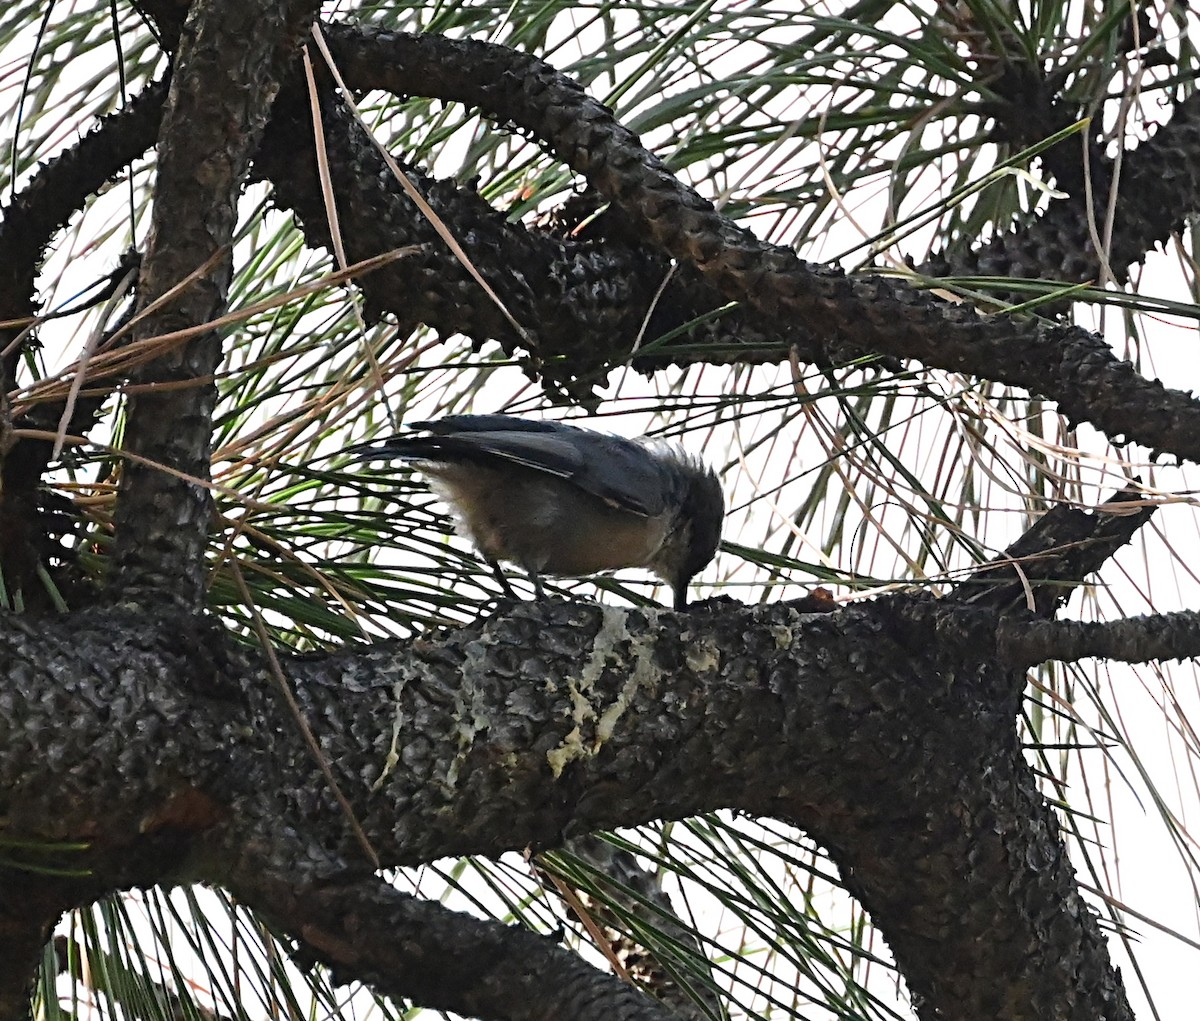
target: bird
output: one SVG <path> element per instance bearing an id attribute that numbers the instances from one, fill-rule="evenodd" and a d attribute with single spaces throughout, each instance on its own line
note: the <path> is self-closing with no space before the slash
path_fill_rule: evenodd
<path id="1" fill-rule="evenodd" d="M 516 562 L 530 577 L 537 597 L 544 598 L 542 575 L 585 576 L 616 569 L 644 566 L 673 588 L 675 610 L 686 609 L 689 581 L 715 557 L 724 517 L 724 497 L 713 469 L 681 450 L 645 439 L 632 440 L 566 424 L 505 414 L 461 414 L 412 423 L 408 433 L 348 448 L 355 461 L 409 460 L 430 479 L 431 487 L 453 508 L 461 529 L 479 550 L 509 595 L 513 594 L 498 561 Z"/>

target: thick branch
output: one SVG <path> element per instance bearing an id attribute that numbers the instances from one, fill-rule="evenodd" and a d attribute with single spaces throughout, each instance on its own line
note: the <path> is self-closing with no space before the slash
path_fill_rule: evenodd
<path id="1" fill-rule="evenodd" d="M 28 184 L 0 214 L 0 320 L 22 320 L 36 312 L 35 279 L 44 252 L 55 236 L 96 191 L 153 143 L 166 93 L 165 83 L 153 84 L 124 109 L 100 121 L 96 128 L 57 158 L 38 169 Z M 0 566 L 10 597 L 19 594 L 27 608 L 38 607 L 43 588 L 35 582 L 38 569 L 62 550 L 53 533 L 61 525 L 49 505 L 53 500 L 38 488 L 52 449 L 52 443 L 26 440 L 9 446 L 8 437 L 0 435 Z M 17 363 L 37 335 L 30 329 L 22 344 L 11 344 L 24 328 L 0 329 L 0 348 L 8 351 L 0 359 L 0 409 L 12 412 L 4 397 L 15 382 Z M 53 408 L 42 406 L 11 424 L 21 427 L 56 429 L 64 407 L 59 403 Z M 99 400 L 85 399 L 77 402 L 72 427 L 99 408 Z M 61 573 L 56 580 L 62 592 L 69 585 Z"/>
<path id="2" fill-rule="evenodd" d="M 425 213 L 406 196 L 372 142 L 337 98 L 322 88 L 322 139 L 335 192 L 345 252 L 351 261 L 372 257 L 404 243 L 422 246 L 414 255 L 359 280 L 371 317 L 389 310 L 408 329 L 421 322 L 445 334 L 460 332 L 472 337 L 477 346 L 490 339 L 499 342 L 510 356 L 533 358 L 545 380 L 583 398 L 603 379 L 612 358 L 629 353 L 669 265 L 660 255 L 630 245 L 589 243 L 558 238 L 511 223 L 475 193 L 450 181 L 437 181 L 406 165 L 405 173 L 480 270 L 524 333 L 519 336 L 499 306 L 487 295 L 440 238 Z M 315 158 L 316 147 L 307 97 L 296 84 L 282 92 L 255 163 L 255 173 L 272 181 L 276 202 L 293 210 L 309 243 L 332 249 L 327 211 Z"/>
<path id="3" fill-rule="evenodd" d="M 532 133 L 627 214 L 652 241 L 676 259 L 696 267 L 718 291 L 781 321 L 797 319 L 843 351 L 881 352 L 1022 387 L 1055 400 L 1071 422 L 1091 422 L 1115 440 L 1127 440 L 1200 461 L 1200 401 L 1140 376 L 1130 363 L 1118 360 L 1103 339 L 1078 328 L 1053 326 L 1028 318 L 988 317 L 883 277 L 848 277 L 836 269 L 804 263 L 789 250 L 765 244 L 718 214 L 708 202 L 682 183 L 598 102 L 587 96 L 579 85 L 536 58 L 482 43 L 340 26 L 327 32 L 347 79 L 355 88 L 385 88 L 402 95 L 419 94 L 466 102 Z"/>
<path id="4" fill-rule="evenodd" d="M 917 993 L 952 1016 L 1128 1017 L 1122 992 L 1091 914 L 1083 907 L 1056 831 L 1014 737 L 1021 684 L 996 654 L 997 616 L 944 601 L 897 598 L 826 614 L 801 615 L 784 605 L 742 608 L 719 602 L 686 615 L 548 601 L 419 641 L 291 660 L 286 667 L 305 715 L 381 860 L 392 866 L 452 855 L 555 846 L 575 834 L 728 808 L 792 819 L 830 848 L 878 921 Z M 331 848 L 351 862 L 359 853 L 333 796 L 267 681 L 230 660 L 213 663 L 214 640 L 179 627 L 133 629 L 97 615 L 41 620 L 35 632 L 0 618 L 0 658 L 14 663 L 49 655 L 48 665 L 12 674 L 0 714 L 0 808 L 18 829 L 51 825 L 57 835 L 94 828 L 97 870 L 124 868 L 147 832 L 178 841 L 208 829 L 207 854 L 171 857 L 170 869 L 189 859 L 199 875 L 220 883 L 233 864 L 221 848 L 253 847 L 263 833 L 290 832 L 316 852 Z M 188 810 L 155 808 L 163 798 Z"/>
<path id="5" fill-rule="evenodd" d="M 30 997 L 41 958 L 54 926 L 67 904 L 61 900 L 53 884 L 40 877 L 23 874 L 0 867 L 0 945 L 3 949 L 0 959 L 0 1021 L 25 1021 L 31 1017 Z"/>
<path id="6" fill-rule="evenodd" d="M 673 1021 L 672 1016 L 639 991 L 589 965 L 548 938 L 519 927 L 475 919 L 437 904 L 413 899 L 374 876 L 305 880 L 293 853 L 267 865 L 252 855 L 228 879 L 229 888 L 238 898 L 302 940 L 299 953 L 331 966 L 337 982 L 362 981 L 380 994 L 486 1021 L 544 1021 L 545 1017 L 587 1021 Z"/>
<path id="7" fill-rule="evenodd" d="M 143 339 L 204 323 L 224 311 L 231 270 L 229 247 L 236 219 L 236 200 L 285 63 L 316 14 L 317 0 L 297 0 L 285 6 L 270 0 L 203 0 L 193 5 L 178 50 L 169 98 L 160 129 L 151 237 L 143 264 L 142 304 L 154 303 L 193 274 L 199 274 L 176 296 L 142 322 L 136 337 Z M 169 349 L 143 372 L 138 382 L 151 385 L 130 400 L 125 445 L 132 457 L 124 466 L 115 517 L 114 582 L 118 591 L 134 602 L 165 599 L 191 608 L 200 604 L 211 499 L 207 489 L 174 473 L 206 481 L 210 471 L 211 414 L 217 394 L 211 379 L 221 356 L 220 335 L 211 332 Z M 154 392 L 153 383 L 188 383 Z"/>
<path id="8" fill-rule="evenodd" d="M 35 279 L 42 255 L 55 236 L 102 186 L 152 145 L 156 136 L 167 87 L 160 81 L 148 87 L 125 108 L 100 120 L 91 132 L 59 156 L 38 169 L 26 187 L 0 212 L 0 319 L 18 319 L 35 313 Z M 21 355 L 21 347 L 10 351 L 0 363 L 0 389 L 7 390 L 14 381 L 13 369 Z M 0 331 L 0 349 L 18 331 Z"/>
<path id="9" fill-rule="evenodd" d="M 719 294 L 681 268 L 654 307 L 651 295 L 666 267 L 646 265 L 646 256 L 620 244 L 582 245 L 512 228 L 476 198 L 446 183 L 435 185 L 413 174 L 425 186 L 440 214 L 458 235 L 478 242 L 472 260 L 486 270 L 490 253 L 528 248 L 514 260 L 501 260 L 504 270 L 521 264 L 527 286 L 514 293 L 512 273 L 499 273 L 493 282 L 530 333 L 536 355 L 559 372 L 559 381 L 579 393 L 586 392 L 606 365 L 623 359 L 650 306 L 655 308 L 650 334 L 669 330 L 721 303 Z M 1192 101 L 1185 101 L 1154 139 L 1126 155 L 1122 209 L 1114 245 L 1133 258 L 1172 227 L 1195 200 L 1197 174 L 1192 174 Z M 399 279 L 365 284 L 376 308 L 394 306 L 397 293 L 411 296 L 399 313 L 447 331 L 462 328 L 478 338 L 495 337 L 513 354 L 518 345 L 506 320 L 436 242 L 421 272 L 402 267 Z M 701 327 L 698 336 L 705 360 L 773 361 L 790 347 L 809 359 L 825 356 L 804 320 L 761 315 L 744 309 L 726 313 L 716 326 Z M 379 217 L 379 208 L 408 202 L 387 187 L 387 173 L 378 166 L 348 167 L 343 195 L 373 187 L 381 193 L 346 212 L 350 239 L 368 255 L 422 235 L 423 217 L 410 210 L 401 228 L 394 212 Z M 1037 252 L 1033 262 L 997 263 L 994 272 L 1038 273 L 1085 241 L 1083 213 L 1064 210 L 1080 201 L 1073 197 L 1068 204 L 1054 204 L 1044 219 L 1012 237 L 1016 247 Z M 99 131 L 86 159 L 68 161 L 103 177 L 115 172 L 130 153 L 111 159 L 112 142 L 127 146 L 132 135 L 120 129 L 137 121 L 145 130 L 152 101 L 113 119 Z M 322 243 L 324 208 L 312 174 L 302 190 L 287 197 L 309 225 L 313 243 Z M 377 74 L 375 65 L 363 69 L 359 33 L 335 26 L 327 30 L 351 77 Z M 279 156 L 271 170 L 282 187 L 292 187 L 297 178 L 284 154 L 312 148 L 293 132 L 285 143 L 270 146 L 267 155 Z M 645 369 L 675 358 L 678 352 L 670 345 L 638 360 Z M 424 54 L 399 53 L 413 69 L 412 77 L 429 81 Z M 1164 187 L 1175 189 L 1169 203 L 1149 199 Z M 1089 254 L 1075 276 L 1094 273 Z M 40 237 L 42 232 L 21 230 L 13 237 Z M 373 155 L 365 146 L 359 162 L 371 162 Z M 582 337 L 580 344 L 566 344 L 564 339 Z M 1061 223 L 1069 222 L 1067 243 Z"/>
<path id="10" fill-rule="evenodd" d="M 1123 154 L 1115 218 L 1107 259 L 1117 281 L 1127 279 L 1129 265 L 1140 262 L 1152 248 L 1183 228 L 1187 217 L 1200 207 L 1200 93 L 1194 93 L 1175 105 L 1171 118 L 1151 139 Z M 981 247 L 932 260 L 924 270 L 935 275 L 962 274 L 1082 282 L 1099 279 L 1101 272 L 1089 222 L 1086 191 L 1078 184 L 1069 198 L 1053 201 L 1042 215 L 1030 223 L 1005 232 Z M 1102 182 L 1111 176 L 1111 161 L 1098 154 L 1092 172 L 1099 178 L 1092 190 L 1095 226 L 1102 231 L 1109 195 Z"/>

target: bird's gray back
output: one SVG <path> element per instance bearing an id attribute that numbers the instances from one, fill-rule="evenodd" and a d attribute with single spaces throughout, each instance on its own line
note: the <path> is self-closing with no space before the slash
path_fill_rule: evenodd
<path id="1" fill-rule="evenodd" d="M 556 476 L 615 507 L 642 516 L 660 515 L 666 508 L 665 499 L 674 495 L 675 481 L 669 466 L 636 441 L 555 423 L 526 421 L 502 415 L 463 415 L 413 425 L 434 432 L 432 437 L 404 439 L 389 445 L 395 454 L 432 461 L 466 459 L 484 463 L 493 458 Z"/>

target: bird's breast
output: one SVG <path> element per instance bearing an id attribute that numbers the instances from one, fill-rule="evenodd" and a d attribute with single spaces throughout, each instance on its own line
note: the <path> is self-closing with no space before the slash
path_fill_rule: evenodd
<path id="1" fill-rule="evenodd" d="M 670 524 L 667 514 L 649 517 L 612 507 L 566 480 L 532 470 L 441 464 L 425 467 L 440 494 L 451 504 L 468 536 L 489 558 L 513 561 L 536 572 L 563 575 L 585 575 L 609 570 L 647 565 L 664 544 Z"/>

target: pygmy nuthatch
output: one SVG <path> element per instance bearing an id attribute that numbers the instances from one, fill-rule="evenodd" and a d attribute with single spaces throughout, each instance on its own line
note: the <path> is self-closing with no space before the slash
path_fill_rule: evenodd
<path id="1" fill-rule="evenodd" d="M 718 546 L 724 513 L 722 488 L 711 469 L 680 451 L 561 424 L 493 414 L 449 416 L 413 425 L 431 435 L 397 437 L 356 448 L 359 460 L 400 458 L 414 461 L 457 513 L 461 526 L 502 580 L 497 560 L 513 561 L 527 571 L 539 596 L 543 595 L 540 574 L 579 576 L 620 568 L 646 567 L 673 587 L 675 609 L 685 608 L 688 582 L 712 560 Z"/>

